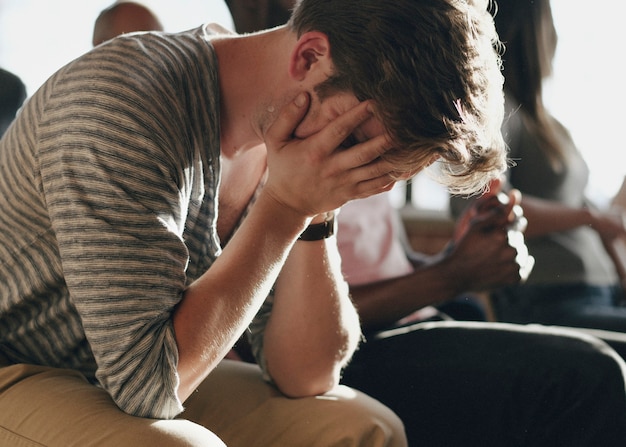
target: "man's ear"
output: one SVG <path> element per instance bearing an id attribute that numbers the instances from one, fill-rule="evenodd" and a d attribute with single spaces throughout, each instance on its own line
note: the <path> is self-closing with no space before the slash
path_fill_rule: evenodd
<path id="1" fill-rule="evenodd" d="M 308 76 L 320 77 L 315 82 L 320 82 L 328 77 L 332 72 L 332 62 L 330 56 L 330 46 L 327 35 L 321 32 L 311 31 L 303 34 L 298 40 L 292 52 L 289 65 L 289 73 L 291 77 L 299 81 L 303 81 Z"/>

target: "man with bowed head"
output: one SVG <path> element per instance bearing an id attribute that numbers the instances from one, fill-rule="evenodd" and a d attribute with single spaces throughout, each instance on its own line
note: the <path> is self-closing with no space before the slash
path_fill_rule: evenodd
<path id="1" fill-rule="evenodd" d="M 442 1 L 304 0 L 297 4 L 288 25 L 256 34 L 237 36 L 211 25 L 176 34 L 152 33 L 121 36 L 99 46 L 57 71 L 28 102 L 0 145 L 0 404 L 1 442 L 58 446 L 132 445 L 137 446 L 337 445 L 406 446 L 401 422 L 385 407 L 361 393 L 337 386 L 341 371 L 356 348 L 360 335 L 358 318 L 341 275 L 336 243 L 330 231 L 333 211 L 348 201 L 389 190 L 396 180 L 411 176 L 438 157 L 449 167 L 448 185 L 459 192 L 479 190 L 506 167 L 499 127 L 502 114 L 500 63 L 491 46 L 496 34 L 484 4 Z M 221 359 L 250 324 L 260 367 Z M 269 173 L 263 189 L 246 210 L 265 168 Z M 607 362 L 608 387 L 623 377 Z M 433 40 L 433 31 L 445 31 L 445 41 Z M 272 307 L 256 316 L 264 302 Z M 413 83 L 418 69 L 424 82 Z"/>

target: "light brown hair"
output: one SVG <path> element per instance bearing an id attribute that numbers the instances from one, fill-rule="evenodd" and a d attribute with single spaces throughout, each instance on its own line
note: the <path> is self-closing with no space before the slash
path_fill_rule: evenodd
<path id="1" fill-rule="evenodd" d="M 488 0 L 301 0 L 296 3 L 289 25 L 298 35 L 311 30 L 321 31 L 328 36 L 336 73 L 318 89 L 321 98 L 334 91 L 351 91 L 361 100 L 371 99 L 375 101 L 379 117 L 394 141 L 396 148 L 384 156 L 398 166 L 399 174 L 420 170 L 436 156 L 440 157 L 443 175 L 441 179 L 452 192 L 469 193 L 483 190 L 490 179 L 499 176 L 506 168 L 506 151 L 500 130 L 503 112 L 502 76 L 500 71 L 499 44 Z"/>

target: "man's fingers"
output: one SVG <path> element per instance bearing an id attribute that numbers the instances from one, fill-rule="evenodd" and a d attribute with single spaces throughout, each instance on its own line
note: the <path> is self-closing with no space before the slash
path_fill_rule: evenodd
<path id="1" fill-rule="evenodd" d="M 353 194 L 354 198 L 364 198 L 387 191 L 391 190 L 395 183 L 390 177 L 385 175 L 380 177 L 374 178 L 357 183 L 355 186 Z"/>
<path id="2" fill-rule="evenodd" d="M 266 130 L 264 138 L 266 142 L 270 142 L 279 147 L 283 146 L 287 142 L 292 139 L 292 135 L 295 129 L 303 118 L 308 109 L 309 97 L 306 93 L 300 93 L 295 99 L 286 105 L 280 110 L 276 119 Z"/>
<path id="3" fill-rule="evenodd" d="M 337 148 L 342 145 L 346 139 L 352 135 L 355 129 L 373 116 L 369 102 L 361 102 L 351 109 L 347 111 L 330 122 L 322 129 L 309 139 L 315 143 L 318 148 L 326 150 L 326 154 L 330 154 Z"/>
<path id="4" fill-rule="evenodd" d="M 383 134 L 361 143 L 355 145 L 337 154 L 337 165 L 346 169 L 351 169 L 366 166 L 381 160 L 381 156 L 393 146 L 387 135 Z M 388 165 L 387 173 L 391 172 L 396 166 Z"/>

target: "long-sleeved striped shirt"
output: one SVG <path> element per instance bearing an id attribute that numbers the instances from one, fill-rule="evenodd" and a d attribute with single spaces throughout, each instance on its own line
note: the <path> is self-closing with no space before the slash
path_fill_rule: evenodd
<path id="1" fill-rule="evenodd" d="M 187 32 L 169 35 L 147 33 L 115 39 L 74 60 L 50 78 L 30 100 L 0 143 L 0 350 L 15 361 L 78 369 L 106 389 L 125 412 L 141 416 L 171 419 L 183 409 L 177 397 L 177 351 L 171 319 L 172 310 L 181 299 L 184 287 L 207 270 L 221 250 L 216 231 L 216 196 L 219 179 L 219 107 L 216 59 L 204 27 Z"/>

